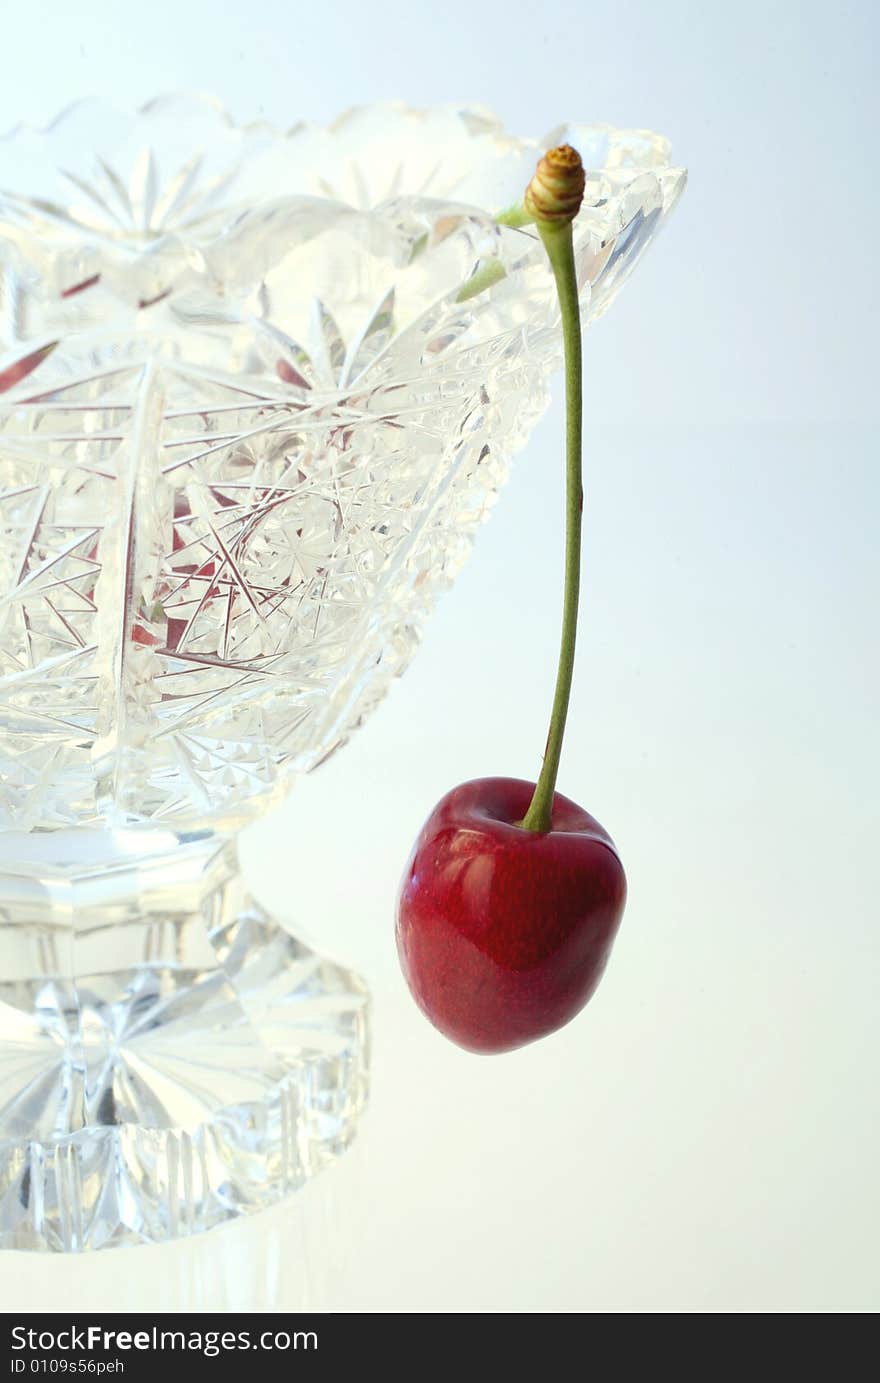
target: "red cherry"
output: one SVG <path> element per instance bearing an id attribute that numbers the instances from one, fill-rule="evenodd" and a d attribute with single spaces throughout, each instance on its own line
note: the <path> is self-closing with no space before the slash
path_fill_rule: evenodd
<path id="1" fill-rule="evenodd" d="M 519 825 L 530 804 L 535 785 L 518 779 L 491 778 L 471 781 L 449 792 L 432 812 L 418 837 L 404 876 L 398 905 L 397 940 L 402 967 L 413 997 L 428 1019 L 451 1040 L 473 1052 L 495 1053 L 519 1047 L 562 1027 L 586 1004 L 600 980 L 623 912 L 626 894 L 624 870 L 612 840 L 602 826 L 582 808 L 559 793 L 554 793 L 551 831 L 538 834 Z"/>
<path id="2" fill-rule="evenodd" d="M 535 222 L 555 279 L 563 334 L 566 392 L 566 482 L 563 620 L 552 712 L 538 784 L 502 778 L 470 781 L 443 797 L 423 828 L 406 869 L 398 905 L 397 942 L 403 971 L 416 1002 L 434 1025 L 454 1042 L 474 1052 L 500 1052 L 520 1046 L 562 1027 L 588 1002 L 602 975 L 624 908 L 627 882 L 611 837 L 588 813 L 555 791 L 574 672 L 580 579 L 583 494 L 581 328 L 572 222 L 583 200 L 585 176 L 580 155 L 567 145 L 544 154 L 521 206 L 500 218 L 513 226 Z"/>

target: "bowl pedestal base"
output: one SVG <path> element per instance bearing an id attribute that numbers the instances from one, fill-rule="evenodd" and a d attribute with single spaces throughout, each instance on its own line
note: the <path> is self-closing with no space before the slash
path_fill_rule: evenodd
<path id="1" fill-rule="evenodd" d="M 0 835 L 0 1248 L 80 1251 L 187 1236 L 275 1202 L 340 1155 L 351 1141 L 366 1100 L 368 1053 L 366 990 L 356 976 L 311 951 L 273 920 L 248 895 L 239 872 L 235 841 L 215 836 L 181 837 L 167 831 L 79 831 Z"/>

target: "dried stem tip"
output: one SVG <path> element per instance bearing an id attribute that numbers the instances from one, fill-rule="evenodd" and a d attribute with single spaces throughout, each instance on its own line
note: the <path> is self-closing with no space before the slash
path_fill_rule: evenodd
<path id="1" fill-rule="evenodd" d="M 537 224 L 562 226 L 572 221 L 579 211 L 584 194 L 585 174 L 580 154 L 568 144 L 548 150 L 539 162 L 535 174 L 524 195 L 524 207 Z"/>

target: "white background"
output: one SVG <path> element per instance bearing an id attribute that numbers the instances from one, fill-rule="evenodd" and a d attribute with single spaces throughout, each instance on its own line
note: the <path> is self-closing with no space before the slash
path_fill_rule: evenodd
<path id="1" fill-rule="evenodd" d="M 631 898 L 611 967 L 591 1007 L 566 1031 L 517 1055 L 479 1060 L 448 1046 L 415 1012 L 396 969 L 392 919 L 395 888 L 413 836 L 432 803 L 458 780 L 490 772 L 534 776 L 543 742 L 557 637 L 561 527 L 561 412 L 557 403 L 538 428 L 455 590 L 439 607 L 414 667 L 354 743 L 248 834 L 244 853 L 265 901 L 369 977 L 376 1006 L 375 1093 L 358 1153 L 277 1212 L 182 1245 L 69 1260 L 0 1255 L 4 1309 L 276 1309 L 311 1305 L 353 1311 L 823 1312 L 876 1310 L 878 1203 L 877 446 L 877 14 L 874 4 L 554 3 L 300 3 L 218 4 L 153 1 L 149 4 L 2 4 L 6 47 L 0 125 L 44 120 L 69 99 L 94 90 L 128 105 L 175 86 L 212 90 L 240 117 L 327 118 L 353 102 L 398 95 L 416 104 L 465 99 L 493 105 L 516 132 L 539 134 L 566 118 L 651 126 L 669 135 L 692 183 L 662 239 L 585 345 L 588 410 L 585 605 L 573 714 L 560 786 L 606 823 L 622 849 Z"/>

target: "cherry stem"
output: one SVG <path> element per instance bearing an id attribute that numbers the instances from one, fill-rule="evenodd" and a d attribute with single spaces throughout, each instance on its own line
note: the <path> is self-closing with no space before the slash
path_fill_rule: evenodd
<path id="1" fill-rule="evenodd" d="M 552 808 L 570 699 L 574 667 L 580 586 L 583 494 L 582 473 L 582 355 L 580 314 L 571 221 L 562 225 L 537 221 L 537 228 L 547 252 L 556 283 L 563 332 L 566 409 L 566 480 L 565 569 L 562 630 L 556 684 L 542 768 L 528 809 L 520 824 L 525 829 L 538 833 L 548 833 L 552 827 Z"/>

